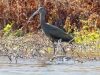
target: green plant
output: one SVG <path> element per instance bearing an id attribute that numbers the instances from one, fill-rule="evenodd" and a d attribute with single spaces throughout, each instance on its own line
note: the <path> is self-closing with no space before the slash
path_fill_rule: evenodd
<path id="1" fill-rule="evenodd" d="M 80 32 L 75 31 L 74 33 L 75 35 L 75 42 L 80 43 L 82 43 L 88 41 L 97 41 L 95 40 L 99 39 L 100 35 L 98 31 L 96 30 L 91 32 L 89 31 L 89 27 L 87 26 L 83 26 L 83 27 L 80 31 Z"/>
<path id="2" fill-rule="evenodd" d="M 20 29 L 16 31 L 14 35 L 18 37 L 23 36 L 22 31 L 21 29 Z"/>
<path id="3" fill-rule="evenodd" d="M 100 48 L 100 44 L 99 43 L 98 48 Z"/>
<path id="4" fill-rule="evenodd" d="M 12 29 L 13 23 L 9 24 L 8 23 L 4 29 L 4 34 L 6 35 L 10 35 Z"/>

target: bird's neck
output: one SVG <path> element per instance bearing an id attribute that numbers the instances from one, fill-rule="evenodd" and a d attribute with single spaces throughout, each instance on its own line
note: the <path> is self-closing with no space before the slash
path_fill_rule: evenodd
<path id="1" fill-rule="evenodd" d="M 44 23 L 45 17 L 45 13 L 41 13 L 43 14 L 40 14 L 40 23 L 42 27 L 44 26 L 45 22 Z"/>

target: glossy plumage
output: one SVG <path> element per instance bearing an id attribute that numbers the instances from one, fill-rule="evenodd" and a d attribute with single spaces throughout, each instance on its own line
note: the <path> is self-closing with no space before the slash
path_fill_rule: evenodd
<path id="1" fill-rule="evenodd" d="M 46 34 L 46 36 L 50 38 L 53 42 L 56 41 L 56 42 L 60 39 L 65 42 L 67 42 L 71 41 L 72 42 L 71 40 L 74 39 L 72 37 L 61 29 L 52 25 L 46 24 L 44 21 L 46 13 L 46 9 L 44 7 L 40 7 L 37 11 L 33 13 L 31 17 L 29 18 L 27 24 L 29 22 L 32 17 L 39 13 L 40 13 L 40 23 L 44 33 Z M 74 41 L 75 40 L 73 40 L 73 41 Z"/>
<path id="2" fill-rule="evenodd" d="M 52 25 L 47 24 L 44 22 L 46 11 L 47 10 L 43 7 L 41 7 L 34 13 L 33 14 L 30 18 L 29 17 L 28 23 L 32 17 L 39 13 L 41 13 L 40 16 L 40 20 L 41 26 L 43 30 L 44 33 L 53 41 L 58 41 L 60 39 L 63 41 L 68 42 L 72 40 L 73 38 L 68 34 L 61 29 Z"/>

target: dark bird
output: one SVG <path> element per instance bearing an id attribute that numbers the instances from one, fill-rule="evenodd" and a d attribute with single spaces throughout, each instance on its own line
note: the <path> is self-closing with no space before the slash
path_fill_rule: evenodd
<path id="1" fill-rule="evenodd" d="M 31 17 L 28 19 L 27 24 L 29 22 L 32 17 L 39 13 L 40 13 L 40 23 L 41 27 L 43 30 L 43 31 L 48 38 L 50 38 L 53 43 L 54 49 L 54 53 L 55 55 L 55 50 L 54 41 L 59 42 L 57 41 L 61 39 L 62 42 L 70 42 L 70 43 L 74 41 L 73 38 L 74 37 L 72 37 L 61 29 L 52 25 L 48 24 L 47 25 L 44 21 L 46 13 L 46 9 L 44 7 L 40 7 L 37 11 L 33 13 Z M 66 52 L 63 48 L 64 53 L 66 53 Z"/>

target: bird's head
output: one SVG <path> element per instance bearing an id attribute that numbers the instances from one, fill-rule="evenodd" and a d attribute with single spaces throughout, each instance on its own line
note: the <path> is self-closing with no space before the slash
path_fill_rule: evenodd
<path id="1" fill-rule="evenodd" d="M 28 24 L 32 17 L 33 17 L 39 13 L 42 14 L 46 14 L 46 9 L 43 7 L 41 7 L 31 15 L 28 20 L 27 22 Z"/>

